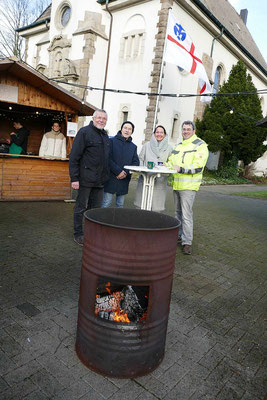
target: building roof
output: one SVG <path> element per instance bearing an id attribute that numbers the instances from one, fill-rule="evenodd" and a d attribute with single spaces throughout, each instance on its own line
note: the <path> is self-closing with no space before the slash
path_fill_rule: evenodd
<path id="1" fill-rule="evenodd" d="M 265 60 L 257 46 L 254 40 L 247 27 L 243 21 L 240 16 L 232 6 L 227 0 L 221 0 L 217 1 L 211 0 L 192 0 L 196 5 L 200 7 L 205 14 L 216 23 L 212 15 L 226 30 L 225 34 L 230 33 L 230 39 L 236 43 L 243 51 L 245 50 L 262 66 L 265 73 L 267 75 L 267 65 Z"/>
<path id="2" fill-rule="evenodd" d="M 79 116 L 83 116 L 92 115 L 96 108 L 90 104 L 80 99 L 75 95 L 48 79 L 47 77 L 25 63 L 21 62 L 16 57 L 9 58 L 0 60 L 0 74 L 6 71 L 20 80 L 26 82 L 33 87 L 40 90 L 53 98 L 58 100 L 63 103 L 64 103 L 74 110 Z"/>
<path id="3" fill-rule="evenodd" d="M 29 29 L 33 28 L 39 25 L 44 24 L 49 22 L 51 17 L 51 10 L 52 4 L 50 4 L 43 12 L 34 22 L 29 25 L 16 29 L 17 32 L 22 32 Z"/>
<path id="4" fill-rule="evenodd" d="M 36 22 L 43 21 L 49 19 L 50 21 L 51 14 L 51 10 L 52 4 L 50 4 L 42 13 L 34 22 Z"/>

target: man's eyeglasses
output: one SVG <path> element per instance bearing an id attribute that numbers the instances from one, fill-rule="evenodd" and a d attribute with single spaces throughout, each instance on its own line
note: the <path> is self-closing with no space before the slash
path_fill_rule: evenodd
<path id="1" fill-rule="evenodd" d="M 182 131 L 189 132 L 190 132 L 194 129 L 190 128 L 182 128 Z"/>

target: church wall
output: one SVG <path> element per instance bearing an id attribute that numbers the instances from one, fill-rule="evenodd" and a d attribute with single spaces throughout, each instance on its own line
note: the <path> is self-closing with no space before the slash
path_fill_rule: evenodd
<path id="1" fill-rule="evenodd" d="M 27 40 L 27 53 L 26 62 L 30 65 L 36 68 L 38 64 L 38 48 L 37 43 L 43 38 L 46 33 L 47 32 L 41 32 L 39 33 L 29 37 Z M 48 54 L 44 54 L 43 55 L 43 60 L 47 65 L 48 55 Z M 39 47 L 41 48 L 39 49 L 44 49 L 44 52 L 46 53 L 47 47 L 48 46 L 43 45 Z"/>
<path id="2" fill-rule="evenodd" d="M 96 38 L 95 46 L 96 50 L 90 63 L 90 67 L 88 77 L 88 81 L 87 85 L 94 87 L 101 88 L 103 87 L 104 82 L 105 66 L 107 50 L 108 42 L 100 37 Z M 102 100 L 102 91 L 93 90 L 95 91 L 88 91 L 88 96 L 87 94 L 86 100 L 90 103 L 99 108 L 101 108 Z M 111 120 L 111 115 L 108 119 L 108 126 Z M 108 113 L 111 114 L 109 109 L 105 106 Z"/>
<path id="3" fill-rule="evenodd" d="M 113 12 L 113 25 L 110 54 L 109 66 L 107 80 L 107 88 L 111 88 L 134 91 L 142 91 L 149 92 L 150 73 L 151 71 L 158 17 L 157 13 L 160 6 L 160 0 L 153 1 L 122 9 Z M 123 109 L 128 111 L 128 117 L 136 126 L 134 137 L 134 141 L 140 149 L 144 138 L 144 129 L 146 114 L 146 108 L 148 104 L 148 97 L 131 94 L 126 94 L 106 93 L 104 106 L 109 115 L 107 127 L 111 135 L 115 135 L 121 126 L 123 115 Z M 91 84 L 91 77 L 96 76 L 99 69 L 99 46 L 97 46 L 97 50 L 89 70 L 89 83 Z M 133 40 L 131 47 L 128 42 L 128 40 Z M 105 64 L 105 59 L 101 62 Z"/>

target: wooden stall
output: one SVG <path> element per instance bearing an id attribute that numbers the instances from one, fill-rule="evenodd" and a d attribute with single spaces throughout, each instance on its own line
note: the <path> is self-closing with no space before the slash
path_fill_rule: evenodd
<path id="1" fill-rule="evenodd" d="M 78 116 L 92 115 L 96 108 L 80 99 L 76 96 L 50 80 L 45 76 L 22 62 L 14 58 L 0 60 L 0 145 L 5 144 L 10 132 L 14 131 L 13 124 L 13 118 L 23 119 L 23 126 L 30 130 L 26 155 L 11 155 L 0 151 L 0 200 L 59 200 L 71 198 L 71 188 L 68 171 L 68 159 L 46 159 L 38 156 L 42 138 L 45 132 L 50 131 L 54 120 L 59 120 L 61 124 L 61 132 L 66 136 L 67 122 L 78 122 Z M 67 137 L 67 158 L 70 152 L 73 141 L 73 137 Z"/>

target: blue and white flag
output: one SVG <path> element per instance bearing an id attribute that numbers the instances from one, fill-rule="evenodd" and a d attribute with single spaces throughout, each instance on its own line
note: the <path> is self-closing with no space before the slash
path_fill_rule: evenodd
<path id="1" fill-rule="evenodd" d="M 184 28 L 170 12 L 169 15 L 167 30 L 166 43 L 165 52 L 163 57 L 164 61 L 174 64 L 182 68 L 186 71 L 191 73 L 199 78 L 200 90 L 200 94 L 208 94 L 212 92 L 210 83 L 205 69 L 201 59 L 196 51 L 195 46 L 190 37 Z M 211 101 L 212 97 L 208 96 L 202 96 L 200 101 L 207 102 Z"/>

